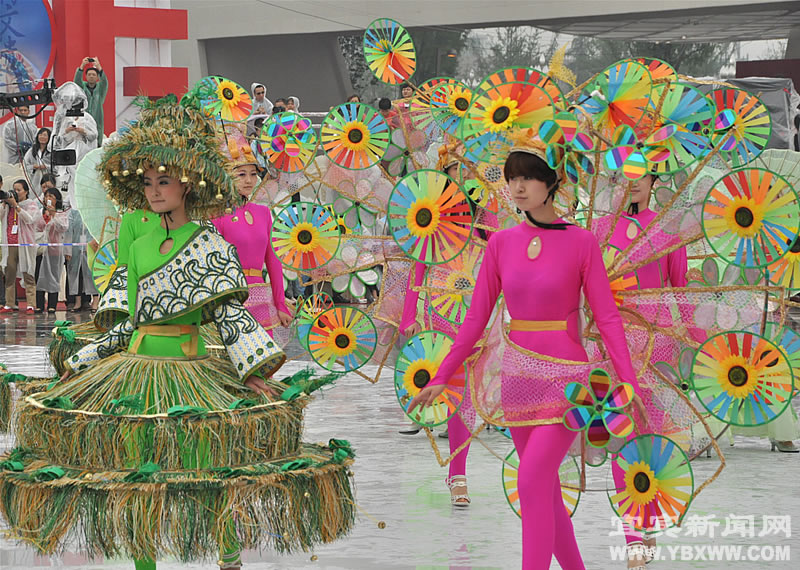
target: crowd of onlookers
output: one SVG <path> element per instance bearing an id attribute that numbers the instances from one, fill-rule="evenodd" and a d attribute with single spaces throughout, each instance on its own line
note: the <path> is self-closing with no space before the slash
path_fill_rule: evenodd
<path id="1" fill-rule="evenodd" d="M 6 180 L 0 179 L 3 193 L 0 205 L 0 245 L 2 249 L 0 280 L 0 313 L 12 313 L 20 310 L 18 300 L 24 300 L 26 313 L 56 312 L 60 298 L 66 299 L 66 309 L 74 311 L 96 309 L 99 296 L 89 266 L 86 243 L 90 238 L 77 209 L 73 208 L 75 176 L 78 162 L 92 149 L 102 145 L 104 117 L 103 108 L 109 82 L 97 57 L 85 57 L 76 70 L 73 83 L 62 85 L 53 95 L 56 110 L 52 129 L 45 127 L 37 128 L 35 123 L 36 109 L 24 106 L 15 108 L 2 130 L 3 148 L 2 163 L 21 168 L 22 175 Z M 59 155 L 65 151 L 74 151 L 74 160 L 63 160 Z"/>

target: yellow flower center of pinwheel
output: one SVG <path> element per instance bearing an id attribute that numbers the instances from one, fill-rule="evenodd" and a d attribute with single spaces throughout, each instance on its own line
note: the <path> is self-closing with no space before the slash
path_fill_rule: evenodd
<path id="1" fill-rule="evenodd" d="M 319 231 L 313 224 L 306 222 L 301 222 L 292 229 L 290 235 L 291 243 L 295 249 L 303 253 L 309 253 L 318 247 Z"/>
<path id="2" fill-rule="evenodd" d="M 753 198 L 737 197 L 725 208 L 725 218 L 729 230 L 735 233 L 741 238 L 751 238 L 758 234 L 761 229 L 764 216 L 764 209 L 762 204 L 758 204 Z"/>
<path id="3" fill-rule="evenodd" d="M 452 114 L 460 117 L 465 114 L 469 106 L 471 97 L 470 97 L 469 93 L 462 89 L 456 89 L 448 96 L 448 106 Z"/>
<path id="4" fill-rule="evenodd" d="M 461 291 L 466 291 L 475 287 L 475 281 L 473 277 L 463 272 L 451 272 L 446 279 L 446 288 Z"/>
<path id="5" fill-rule="evenodd" d="M 497 132 L 505 130 L 511 127 L 518 116 L 519 112 L 517 101 L 508 97 L 504 97 L 493 101 L 485 112 L 483 121 L 485 128 L 492 132 Z"/>
<path id="6" fill-rule="evenodd" d="M 217 94 L 221 102 L 227 107 L 234 107 L 238 105 L 241 99 L 241 97 L 237 85 L 230 81 L 224 80 L 219 83 L 217 87 Z"/>
<path id="7" fill-rule="evenodd" d="M 435 375 L 438 369 L 438 365 L 426 359 L 420 359 L 411 363 L 407 369 L 403 377 L 404 385 L 409 393 L 414 395 L 426 386 Z"/>
<path id="8" fill-rule="evenodd" d="M 435 233 L 438 227 L 440 218 L 440 213 L 438 205 L 432 200 L 428 198 L 422 198 L 413 203 L 408 212 L 407 217 L 407 222 L 410 233 L 414 236 L 420 238 L 427 237 Z"/>
<path id="9" fill-rule="evenodd" d="M 340 357 L 348 356 L 356 347 L 356 337 L 352 330 L 346 327 L 337 327 L 329 334 L 327 341 L 328 347 L 332 353 Z"/>
<path id="10" fill-rule="evenodd" d="M 625 474 L 625 488 L 631 500 L 639 505 L 645 505 L 651 502 L 654 498 L 658 490 L 658 482 L 652 469 L 644 462 L 639 461 L 629 466 Z"/>
<path id="11" fill-rule="evenodd" d="M 721 362 L 719 366 L 718 380 L 720 385 L 728 394 L 734 398 L 741 399 L 746 397 L 755 390 L 758 382 L 758 374 L 754 367 L 742 355 L 730 355 Z"/>
<path id="12" fill-rule="evenodd" d="M 370 139 L 369 129 L 362 121 L 353 121 L 346 124 L 342 132 L 341 139 L 342 144 L 348 149 L 352 151 L 359 152 L 366 149 Z"/>

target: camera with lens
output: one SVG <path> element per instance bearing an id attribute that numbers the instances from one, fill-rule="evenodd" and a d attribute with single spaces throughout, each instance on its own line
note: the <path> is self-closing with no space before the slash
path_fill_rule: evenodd
<path id="1" fill-rule="evenodd" d="M 13 190 L 8 191 L 0 190 L 0 200 L 7 200 L 11 198 L 18 200 L 18 198 L 17 193 Z"/>

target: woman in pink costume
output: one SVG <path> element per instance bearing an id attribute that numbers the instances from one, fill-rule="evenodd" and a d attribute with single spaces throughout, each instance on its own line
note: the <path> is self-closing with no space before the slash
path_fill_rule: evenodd
<path id="1" fill-rule="evenodd" d="M 424 311 L 427 318 L 424 325 L 417 320 L 417 312 L 419 293 L 413 288 L 422 286 L 425 279 L 426 267 L 423 263 L 415 262 L 413 275 L 409 275 L 409 279 L 404 300 L 403 313 L 399 329 L 401 334 L 408 337 L 418 334 L 422 329 L 435 330 L 455 337 L 459 327 L 443 318 L 431 309 L 429 299 L 426 298 Z M 475 426 L 476 414 L 468 393 L 466 394 L 460 409 L 447 423 L 447 434 L 451 456 L 468 440 Z M 451 502 L 453 506 L 468 507 L 471 501 L 467 492 L 466 461 L 470 447 L 468 443 L 449 463 L 449 476 L 445 481 L 451 493 Z M 437 167 L 454 180 L 458 180 L 460 162 L 457 154 L 460 143 L 441 145 Z M 473 214 L 477 225 L 497 228 L 497 217 L 484 209 L 472 203 Z M 473 239 L 486 239 L 489 234 L 486 229 L 474 229 Z M 421 429 L 417 426 L 400 432 L 406 434 L 416 433 Z"/>
<path id="2" fill-rule="evenodd" d="M 244 305 L 260 324 L 269 331 L 276 343 L 282 347 L 286 345 L 290 336 L 288 328 L 292 319 L 291 313 L 286 305 L 283 284 L 282 266 L 271 246 L 272 217 L 269 208 L 248 201 L 244 206 L 240 206 L 231 214 L 212 220 L 213 224 L 226 241 L 235 246 L 248 283 L 249 296 Z M 223 154 L 229 156 L 239 194 L 247 200 L 251 197 L 260 181 L 256 159 L 243 133 L 235 125 L 227 125 L 225 129 L 225 138 L 222 143 Z M 263 275 L 263 266 L 266 265 L 270 283 L 266 285 Z"/>
<path id="3" fill-rule="evenodd" d="M 658 214 L 649 208 L 653 185 L 657 179 L 653 174 L 647 174 L 632 184 L 631 193 L 631 202 L 625 216 L 620 216 L 610 237 L 608 235 L 616 217 L 608 216 L 601 218 L 594 224 L 593 231 L 601 243 L 608 237 L 608 245 L 622 252 L 644 231 L 648 234 L 644 238 L 651 245 L 642 249 L 652 255 L 661 246 L 658 228 L 649 227 Z M 639 289 L 656 289 L 664 287 L 684 287 L 688 284 L 686 276 L 688 269 L 686 248 L 682 247 L 636 270 L 635 274 Z M 644 564 L 652 558 L 652 550 L 655 546 L 655 538 L 647 538 L 623 521 L 628 549 L 628 569 L 644 570 Z M 651 362 L 666 361 L 672 363 L 678 359 L 679 344 L 670 337 L 654 333 L 654 345 Z M 613 478 L 618 489 L 625 489 L 624 471 L 615 462 L 612 466 Z M 665 324 L 670 309 L 666 306 L 656 308 L 664 313 L 658 319 L 652 318 L 651 322 Z M 653 429 L 667 422 L 658 422 L 653 409 L 649 409 L 649 419 Z M 635 438 L 637 434 L 633 433 L 628 436 L 628 441 Z"/>
<path id="4" fill-rule="evenodd" d="M 546 163 L 544 145 L 536 139 L 520 137 L 505 163 L 504 172 L 514 203 L 527 216 L 524 224 L 498 232 L 489 240 L 469 310 L 450 352 L 441 364 L 434 379 L 409 405 L 409 410 L 428 405 L 441 394 L 457 367 L 466 361 L 475 344 L 483 334 L 501 292 L 511 316 L 510 342 L 520 348 L 504 351 L 502 364 L 500 404 L 519 456 L 518 487 L 522 521 L 522 569 L 527 570 L 548 570 L 554 554 L 564 570 L 584 569 L 569 515 L 563 506 L 558 469 L 576 435 L 562 424 L 562 416 L 571 405 L 564 396 L 565 385 L 573 378 L 557 376 L 524 377 L 515 373 L 515 359 L 545 360 L 551 358 L 585 362 L 589 359 L 578 335 L 578 314 L 581 290 L 585 295 L 618 377 L 638 390 L 638 382 L 630 358 L 620 317 L 612 295 L 598 244 L 590 232 L 559 220 L 552 204 L 560 179 Z M 645 414 L 639 395 L 633 398 L 640 422 Z M 473 394 L 479 404 L 484 396 Z"/>

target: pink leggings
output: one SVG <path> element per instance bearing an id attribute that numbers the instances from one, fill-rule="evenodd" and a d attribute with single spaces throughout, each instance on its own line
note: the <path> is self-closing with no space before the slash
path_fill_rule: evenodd
<path id="1" fill-rule="evenodd" d="M 623 519 L 622 521 L 622 525 L 625 531 L 626 544 L 639 543 L 643 543 L 643 535 Z M 624 472 L 617 464 L 615 460 L 612 464 L 612 474 L 615 484 L 616 492 L 621 492 L 625 487 Z M 629 442 L 637 436 L 635 432 L 632 432 L 625 440 Z"/>
<path id="2" fill-rule="evenodd" d="M 471 399 L 468 392 L 459 411 L 452 417 L 448 420 L 447 425 L 449 445 L 451 455 L 457 449 L 468 440 L 471 434 L 471 430 L 475 428 L 476 418 L 476 413 L 472 405 Z M 466 474 L 466 462 L 470 446 L 468 444 L 449 464 L 449 477 L 464 475 Z"/>
<path id="3" fill-rule="evenodd" d="M 562 424 L 558 423 L 538 426 L 511 427 L 510 432 L 519 457 L 518 484 L 522 522 L 522 570 L 549 570 L 553 554 L 563 570 L 584 570 L 584 565 L 576 541 L 572 524 L 563 502 L 558 474 L 559 467 L 576 435 Z"/>

